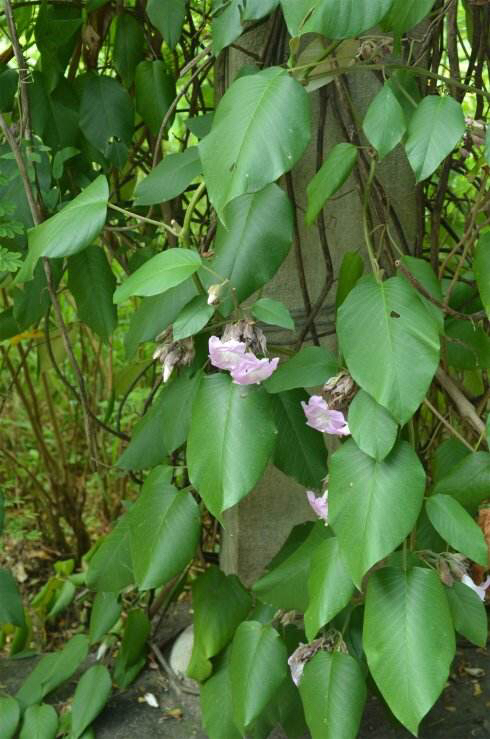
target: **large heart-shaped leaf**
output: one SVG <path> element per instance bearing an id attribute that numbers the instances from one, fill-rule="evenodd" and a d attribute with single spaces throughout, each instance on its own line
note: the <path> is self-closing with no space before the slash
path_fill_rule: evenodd
<path id="1" fill-rule="evenodd" d="M 216 567 L 211 567 L 194 581 L 192 588 L 192 599 L 194 614 L 194 640 L 192 656 L 188 671 L 189 676 L 199 680 L 204 680 L 211 674 L 212 666 L 210 659 L 222 651 L 231 639 L 237 627 L 246 617 L 252 607 L 252 598 L 235 575 L 226 575 Z M 220 606 L 226 602 L 226 609 Z"/>
<path id="2" fill-rule="evenodd" d="M 490 454 L 486 452 L 477 452 L 466 456 L 449 470 L 446 475 L 442 474 L 434 488 L 434 494 L 450 495 L 458 501 L 472 514 L 476 513 L 479 505 L 484 501 L 490 499 Z"/>
<path id="3" fill-rule="evenodd" d="M 398 431 L 398 425 L 389 412 L 375 401 L 369 394 L 360 389 L 349 406 L 348 419 L 348 424 L 353 438 L 362 451 L 379 461 L 383 460 L 389 453 L 396 442 Z"/>
<path id="4" fill-rule="evenodd" d="M 199 145 L 204 174 L 210 198 L 222 221 L 226 205 L 234 199 L 246 193 L 257 192 L 292 168 L 302 155 L 310 139 L 311 114 L 308 96 L 300 84 L 281 68 L 273 67 L 255 74 L 243 77 L 234 82 L 219 103 L 210 134 L 203 139 Z"/>
<path id="5" fill-rule="evenodd" d="M 194 404 L 187 450 L 187 459 L 190 480 L 201 496 L 210 512 L 217 517 L 224 511 L 236 504 L 251 491 L 262 475 L 273 452 L 277 433 L 273 417 L 273 411 L 270 397 L 262 388 L 244 387 L 233 383 L 228 375 L 216 374 L 203 378 Z"/>
<path id="6" fill-rule="evenodd" d="M 103 665 L 94 665 L 85 672 L 78 684 L 74 696 L 72 709 L 71 734 L 72 739 L 78 739 L 97 716 L 104 707 L 109 698 L 112 691 L 112 682 L 110 674 L 107 668 Z"/>
<path id="7" fill-rule="evenodd" d="M 334 354 L 324 347 L 305 347 L 285 363 L 280 365 L 274 374 L 263 384 L 268 392 L 273 394 L 283 392 L 297 388 L 312 387 L 323 384 L 338 372 L 339 366 Z"/>
<path id="8" fill-rule="evenodd" d="M 87 575 L 87 585 L 94 590 L 108 592 L 117 592 L 134 583 L 134 578 L 131 557 L 129 535 L 129 525 L 128 514 L 121 517 L 112 531 L 104 539 L 90 560 Z"/>
<path id="9" fill-rule="evenodd" d="M 371 567 L 394 550 L 411 531 L 416 522 L 422 506 L 425 484 L 425 472 L 417 456 L 408 443 L 399 442 L 388 457 L 380 463 L 364 453 L 349 439 L 331 458 L 329 468 L 329 521 L 338 539 L 342 554 L 353 581 L 359 588 L 363 576 Z"/>
<path id="10" fill-rule="evenodd" d="M 175 48 L 180 37 L 186 12 L 186 0 L 148 0 L 146 11 L 151 22 L 160 32 L 165 40 L 171 48 Z"/>
<path id="11" fill-rule="evenodd" d="M 383 28 L 398 35 L 410 30 L 424 19 L 431 10 L 435 3 L 435 0 L 393 0 L 391 7 L 382 24 Z"/>
<path id="12" fill-rule="evenodd" d="M 299 689 L 312 739 L 354 739 L 358 736 L 359 727 L 366 698 L 365 680 L 359 665 L 353 657 L 337 652 L 333 653 L 319 652 L 306 665 L 300 682 Z"/>
<path id="13" fill-rule="evenodd" d="M 227 650 L 218 663 L 212 675 L 201 687 L 200 692 L 203 721 L 203 729 L 214 739 L 241 739 L 242 735 L 234 723 L 232 702 L 231 681 L 229 665 L 230 650 Z"/>
<path id="14" fill-rule="evenodd" d="M 113 296 L 116 286 L 116 279 L 110 267 L 103 249 L 96 246 L 90 246 L 82 252 L 70 257 L 68 268 L 68 286 L 76 301 L 79 318 L 102 338 L 107 340 L 113 333 L 117 325 L 117 310 L 113 302 Z"/>
<path id="15" fill-rule="evenodd" d="M 92 645 L 101 640 L 106 634 L 117 622 L 122 611 L 122 605 L 118 597 L 115 593 L 99 592 L 95 597 L 90 616 L 90 643 Z"/>
<path id="16" fill-rule="evenodd" d="M 168 155 L 151 171 L 149 175 L 139 182 L 135 190 L 135 205 L 152 205 L 170 200 L 181 194 L 201 172 L 202 168 L 197 147 L 189 147 L 184 152 Z"/>
<path id="17" fill-rule="evenodd" d="M 487 567 L 489 558 L 487 545 L 482 530 L 459 502 L 452 497 L 447 495 L 438 494 L 429 497 L 426 502 L 426 508 L 429 519 L 436 530 L 445 541 L 457 551 L 465 555 L 475 562 Z"/>
<path id="18" fill-rule="evenodd" d="M 40 257 L 48 257 L 52 258 L 69 256 L 81 251 L 91 244 L 99 233 L 104 225 L 106 218 L 109 190 L 106 178 L 101 175 L 58 213 L 29 231 L 28 236 L 29 251 L 23 266 L 16 277 L 16 283 L 26 282 L 32 279 L 35 267 Z"/>
<path id="19" fill-rule="evenodd" d="M 328 199 L 338 191 L 346 181 L 351 173 L 358 159 L 358 148 L 351 143 L 340 143 L 333 147 L 327 156 L 320 169 L 313 178 L 307 187 L 308 203 L 306 222 L 309 226 L 313 223 Z"/>
<path id="20" fill-rule="evenodd" d="M 487 644 L 488 630 L 488 623 L 485 605 L 476 592 L 462 582 L 455 581 L 452 586 L 444 588 L 448 599 L 455 630 L 476 645 L 484 648 Z"/>
<path id="21" fill-rule="evenodd" d="M 439 362 L 439 337 L 437 324 L 415 291 L 403 278 L 396 277 L 379 284 L 373 277 L 366 277 L 359 281 L 339 309 L 337 327 L 341 347 L 349 369 L 355 381 L 382 405 L 402 424 L 410 418 L 423 400 L 433 378 Z"/>
<path id="22" fill-rule="evenodd" d="M 424 98 L 417 108 L 409 123 L 408 136 L 405 146 L 408 158 L 418 182 L 428 178 L 451 152 L 463 135 L 465 130 L 465 123 L 463 111 L 460 104 L 453 98 L 449 96 L 437 96 L 431 95 Z"/>
<path id="23" fill-rule="evenodd" d="M 473 267 L 474 273 L 482 302 L 488 317 L 490 317 L 490 231 L 481 236 L 475 249 Z"/>
<path id="24" fill-rule="evenodd" d="M 0 569 L 0 625 L 10 624 L 21 627 L 25 626 L 25 617 L 21 597 L 15 579 L 9 571 L 4 569 Z"/>
<path id="25" fill-rule="evenodd" d="M 294 610 L 305 612 L 308 606 L 308 576 L 311 570 L 312 559 L 319 546 L 330 536 L 329 531 L 321 522 L 315 524 L 307 523 L 294 528 L 283 547 L 269 565 L 266 572 L 253 586 L 253 591 L 261 601 L 287 611 Z"/>
<path id="26" fill-rule="evenodd" d="M 32 705 L 26 710 L 19 739 L 55 739 L 58 728 L 58 716 L 55 710 L 50 704 Z"/>
<path id="27" fill-rule="evenodd" d="M 184 569 L 195 553 L 199 539 L 200 527 L 199 507 L 189 492 L 178 492 L 171 484 L 149 485 L 145 484 L 138 499 L 131 509 L 129 516 L 130 542 L 135 579 L 140 589 L 145 590 L 163 585 Z"/>
<path id="28" fill-rule="evenodd" d="M 154 136 L 158 134 L 164 117 L 167 113 L 175 98 L 176 92 L 174 79 L 167 69 L 163 61 L 158 60 L 154 61 L 144 61 L 139 64 L 136 70 L 135 83 L 135 97 L 137 110 Z"/>
<path id="29" fill-rule="evenodd" d="M 140 22 L 132 14 L 123 12 L 115 17 L 115 30 L 113 56 L 114 65 L 124 84 L 128 88 L 132 85 L 136 67 L 143 57 L 144 53 L 145 38 L 143 28 Z"/>
<path id="30" fill-rule="evenodd" d="M 326 459 L 326 449 L 322 435 L 306 425 L 306 421 L 301 402 L 308 402 L 308 394 L 301 390 L 293 390 L 288 392 L 275 394 L 273 399 L 275 418 L 278 434 L 273 460 L 275 465 L 283 472 L 307 487 L 316 489 L 321 487 L 322 481 L 327 476 Z"/>
<path id="31" fill-rule="evenodd" d="M 21 715 L 19 705 L 15 699 L 9 696 L 4 697 L 0 697 L 0 735 L 5 739 L 11 739 L 15 736 Z"/>
<path id="32" fill-rule="evenodd" d="M 38 703 L 48 694 L 72 676 L 83 661 L 87 657 L 89 645 L 88 638 L 84 635 L 80 634 L 71 638 L 64 647 L 62 651 L 45 655 L 28 676 L 17 693 L 16 697 L 22 708 Z"/>
<path id="33" fill-rule="evenodd" d="M 293 229 L 293 216 L 290 202 L 283 190 L 273 183 L 257 193 L 240 197 L 231 203 L 227 209 L 227 227 L 218 226 L 216 239 L 214 245 L 215 257 L 210 265 L 214 272 L 230 280 L 230 287 L 235 288 L 237 300 L 241 302 L 263 286 L 274 276 L 289 252 L 292 243 Z M 233 308 L 233 300 L 228 295 L 222 302 L 220 307 L 227 315 Z M 212 281 L 216 283 L 216 276 Z"/>
<path id="34" fill-rule="evenodd" d="M 304 617 L 306 634 L 309 641 L 313 640 L 320 629 L 339 613 L 349 602 L 355 591 L 354 585 L 345 565 L 336 536 L 332 537 L 319 544 L 312 557 L 310 574 L 308 580 L 309 604 Z"/>
<path id="35" fill-rule="evenodd" d="M 372 574 L 369 580 L 365 608 L 363 643 L 370 671 L 377 685 L 392 711 L 401 723 L 416 735 L 420 721 L 430 709 L 439 696 L 448 678 L 450 666 L 455 653 L 454 630 L 447 600 L 438 575 L 433 571 L 421 568 L 414 568 L 408 571 L 392 568 L 386 568 Z"/>
<path id="36" fill-rule="evenodd" d="M 151 258 L 132 274 L 114 293 L 114 302 L 119 303 L 134 295 L 149 296 L 160 294 L 182 283 L 198 270 L 201 265 L 201 259 L 197 253 L 189 249 L 171 248 Z"/>
<path id="37" fill-rule="evenodd" d="M 331 39 L 351 38 L 364 31 L 371 29 L 381 21 L 390 8 L 393 0 L 344 0 L 340 3 L 336 0 L 281 0 L 282 5 L 289 31 L 294 36 L 310 32 L 320 33 Z"/>
<path id="38" fill-rule="evenodd" d="M 251 621 L 241 623 L 236 632 L 232 647 L 230 666 L 234 718 L 237 725 L 243 732 L 261 713 L 276 694 L 287 674 L 287 650 L 279 635 L 272 626 Z"/>
<path id="39" fill-rule="evenodd" d="M 389 84 L 385 84 L 370 104 L 363 122 L 363 130 L 369 142 L 377 151 L 381 160 L 393 150 L 400 142 L 406 130 L 405 116 L 402 108 Z"/>

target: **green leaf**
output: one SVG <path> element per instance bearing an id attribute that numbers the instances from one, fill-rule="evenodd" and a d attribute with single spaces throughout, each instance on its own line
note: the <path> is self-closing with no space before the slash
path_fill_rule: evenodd
<path id="1" fill-rule="evenodd" d="M 318 548 L 330 535 L 323 523 L 318 522 L 314 524 L 306 524 L 294 528 L 284 546 L 279 553 L 268 566 L 266 573 L 253 585 L 253 591 L 260 600 L 281 609 L 305 612 L 308 606 L 309 599 L 308 592 L 308 576 L 310 572 L 313 557 Z"/>
<path id="2" fill-rule="evenodd" d="M 124 154 L 123 163 L 127 157 L 127 147 L 130 145 L 133 133 L 134 117 L 133 102 L 128 93 L 117 80 L 111 77 L 89 73 L 80 79 L 81 91 L 80 114 L 79 125 L 84 135 L 91 145 L 105 157 L 111 159 L 118 156 L 117 152 L 121 150 Z M 122 148 L 115 145 L 122 144 Z"/>
<path id="3" fill-rule="evenodd" d="M 134 680 L 144 666 L 146 661 L 146 645 L 151 629 L 151 624 L 145 612 L 139 608 L 135 608 L 129 612 L 125 625 L 121 647 L 116 659 L 113 672 L 114 680 L 121 689 L 127 688 Z"/>
<path id="4" fill-rule="evenodd" d="M 287 392 L 274 395 L 273 400 L 276 426 L 278 430 L 278 435 L 273 460 L 277 468 L 303 485 L 310 488 L 320 488 L 323 480 L 327 476 L 326 459 L 326 449 L 322 435 L 306 425 L 306 421 L 301 402 L 307 402 L 309 397 L 303 390 L 293 390 Z"/>
<path id="5" fill-rule="evenodd" d="M 451 319 L 446 321 L 445 334 L 448 339 L 447 348 L 448 364 L 458 369 L 485 369 L 490 367 L 490 338 L 485 330 L 466 320 Z"/>
<path id="6" fill-rule="evenodd" d="M 275 274 L 288 254 L 292 243 L 293 229 L 293 216 L 290 202 L 283 190 L 273 183 L 256 194 L 242 196 L 231 203 L 227 209 L 227 228 L 219 223 L 214 246 L 215 257 L 210 265 L 216 273 L 230 280 L 230 287 L 235 289 L 238 302 L 242 302 L 256 291 L 268 283 Z M 222 301 L 220 308 L 226 315 L 233 310 L 233 300 L 229 297 Z"/>
<path id="7" fill-rule="evenodd" d="M 398 431 L 398 425 L 389 412 L 381 406 L 365 391 L 359 390 L 350 405 L 348 415 L 348 423 L 353 439 L 362 451 L 380 462 L 387 456 L 392 449 L 397 439 Z"/>
<path id="8" fill-rule="evenodd" d="M 272 13 L 279 4 L 279 0 L 244 0 L 242 12 L 242 21 L 247 21 L 258 20 Z"/>
<path id="9" fill-rule="evenodd" d="M 187 189 L 193 180 L 201 174 L 202 168 L 197 147 L 189 147 L 183 152 L 166 156 L 137 186 L 135 192 L 135 205 L 152 205 L 170 200 L 178 196 Z"/>
<path id="10" fill-rule="evenodd" d="M 406 126 L 404 112 L 389 84 L 385 84 L 370 104 L 363 122 L 363 130 L 369 142 L 377 151 L 381 160 L 393 150 L 401 141 L 406 131 Z"/>
<path id="11" fill-rule="evenodd" d="M 216 667 L 212 675 L 201 687 L 200 692 L 201 708 L 203 720 L 203 728 L 207 734 L 214 739 L 241 739 L 242 735 L 238 730 L 233 720 L 231 681 L 229 667 L 229 651 L 227 651 Z"/>
<path id="12" fill-rule="evenodd" d="M 343 257 L 339 272 L 336 296 L 336 309 L 340 307 L 363 274 L 364 270 L 364 263 L 362 258 L 357 251 L 347 251 Z"/>
<path id="13" fill-rule="evenodd" d="M 353 657 L 337 652 L 331 653 L 319 652 L 306 665 L 300 682 L 299 689 L 312 739 L 353 739 L 357 738 L 366 697 L 365 681 L 358 663 Z"/>
<path id="14" fill-rule="evenodd" d="M 173 50 L 180 38 L 186 13 L 186 0 L 149 0 L 147 4 L 146 12 L 152 24 L 158 29 L 165 40 Z"/>
<path id="15" fill-rule="evenodd" d="M 166 386 L 163 391 L 161 423 L 164 440 L 168 453 L 172 453 L 184 444 L 187 439 L 190 427 L 192 407 L 203 375 L 199 372 L 192 376 L 188 371 L 182 373 Z"/>
<path id="16" fill-rule="evenodd" d="M 331 458 L 329 468 L 329 522 L 338 538 L 340 547 L 347 567 L 354 582 L 359 589 L 364 574 L 374 565 L 393 551 L 413 529 L 422 506 L 425 484 L 425 472 L 416 454 L 407 442 L 399 442 L 387 458 L 379 463 L 363 452 L 349 439 Z"/>
<path id="17" fill-rule="evenodd" d="M 12 110 L 16 93 L 18 88 L 18 75 L 17 71 L 6 66 L 0 65 L 0 112 L 7 113 Z"/>
<path id="18" fill-rule="evenodd" d="M 485 605 L 480 598 L 473 590 L 463 583 L 455 581 L 451 587 L 446 587 L 445 590 L 447 596 L 455 630 L 476 645 L 484 648 L 486 646 L 488 634 L 488 625 Z"/>
<path id="19" fill-rule="evenodd" d="M 351 143 L 341 143 L 336 145 L 331 149 L 321 167 L 307 187 L 308 205 L 306 217 L 306 222 L 309 226 L 314 222 L 327 201 L 339 190 L 349 177 L 358 159 L 358 148 Z"/>
<path id="20" fill-rule="evenodd" d="M 408 131 L 408 136 L 405 146 L 408 158 L 412 168 L 415 173 L 417 182 L 427 179 L 453 150 L 463 135 L 465 128 L 464 115 L 460 104 L 453 98 L 449 96 L 439 96 L 429 95 L 422 100 L 410 121 Z"/>
<path id="21" fill-rule="evenodd" d="M 209 660 L 220 652 L 230 641 L 238 626 L 247 616 L 252 606 L 252 598 L 235 575 L 226 575 L 216 567 L 211 567 L 194 581 L 192 588 L 192 599 L 194 614 L 194 645 L 188 675 L 196 680 L 204 680 L 211 674 L 212 666 Z M 220 606 L 226 602 L 226 609 Z"/>
<path id="22" fill-rule="evenodd" d="M 283 364 L 281 364 L 275 372 L 264 384 L 267 391 L 274 394 L 297 388 L 312 387 L 323 384 L 337 373 L 339 368 L 337 361 L 333 353 L 322 347 L 305 347 Z"/>
<path id="23" fill-rule="evenodd" d="M 201 267 L 201 259 L 197 253 L 188 249 L 170 248 L 147 261 L 140 267 L 121 285 L 116 290 L 114 296 L 114 303 L 120 303 L 133 295 L 150 296 L 162 293 L 186 280 Z"/>
<path id="24" fill-rule="evenodd" d="M 485 140 L 484 153 L 485 159 L 488 164 L 490 164 L 490 128 L 487 127 L 486 135 Z"/>
<path id="25" fill-rule="evenodd" d="M 230 664 L 234 718 L 238 727 L 244 732 L 259 716 L 276 694 L 287 674 L 287 650 L 279 635 L 272 626 L 249 621 L 243 623 L 238 627 L 233 641 Z"/>
<path id="26" fill-rule="evenodd" d="M 283 303 L 266 298 L 261 298 L 252 306 L 251 311 L 252 315 L 260 321 L 270 325 L 279 326 L 286 329 L 294 330 L 295 326 L 294 321 L 291 316 L 289 311 Z"/>
<path id="27" fill-rule="evenodd" d="M 69 258 L 68 269 L 68 286 L 75 299 L 79 318 L 103 339 L 107 340 L 113 333 L 117 325 L 117 310 L 113 302 L 113 296 L 116 286 L 116 279 L 110 267 L 103 249 L 97 246 L 90 246 L 84 251 Z"/>
<path id="28" fill-rule="evenodd" d="M 453 437 L 450 437 L 442 442 L 436 449 L 433 460 L 433 477 L 434 483 L 437 483 L 439 480 L 448 475 L 452 468 L 454 467 L 466 457 L 471 454 L 471 450 L 461 442 Z"/>
<path id="29" fill-rule="evenodd" d="M 433 297 L 441 303 L 443 302 L 443 297 L 441 283 L 429 262 L 419 258 L 403 255 L 400 260 L 403 265 L 408 271 L 429 293 Z M 419 296 L 429 312 L 433 315 L 433 319 L 437 324 L 440 332 L 444 332 L 444 315 L 441 309 L 420 294 Z M 407 277 L 400 271 L 403 278 L 409 281 Z"/>
<path id="30" fill-rule="evenodd" d="M 95 239 L 105 224 L 109 192 L 108 183 L 105 177 L 101 175 L 59 212 L 28 232 L 29 251 L 23 266 L 16 278 L 16 283 L 26 282 L 32 279 L 37 262 L 42 257 L 52 258 L 70 256 L 88 247 Z"/>
<path id="31" fill-rule="evenodd" d="M 0 736 L 4 739 L 12 739 L 15 735 L 20 719 L 20 709 L 19 705 L 15 699 L 9 696 L 4 697 L 0 697 Z"/>
<path id="32" fill-rule="evenodd" d="M 142 24 L 130 13 L 123 13 L 115 17 L 115 31 L 113 55 L 113 61 L 115 69 L 119 74 L 125 86 L 129 88 L 133 84 L 136 67 L 143 57 L 144 53 L 145 38 Z"/>
<path id="33" fill-rule="evenodd" d="M 65 162 L 80 154 L 80 150 L 71 146 L 69 146 L 64 148 L 59 151 L 57 151 L 53 159 L 52 171 L 54 179 L 60 179 L 63 174 L 64 166 Z"/>
<path id="34" fill-rule="evenodd" d="M 393 0 L 391 7 L 387 15 L 382 22 L 383 29 L 391 31 L 398 36 L 410 30 L 424 19 L 430 12 L 436 0 L 411 0 L 411 3 L 404 0 Z"/>
<path id="35" fill-rule="evenodd" d="M 442 584 L 435 572 L 420 568 L 414 568 L 406 572 L 395 568 L 385 568 L 372 574 L 368 583 L 365 610 L 363 643 L 370 671 L 383 696 L 397 719 L 416 736 L 420 722 L 438 698 L 448 678 L 450 666 L 455 653 L 455 639 L 451 616 Z"/>
<path id="36" fill-rule="evenodd" d="M 272 67 L 253 75 L 240 78 L 233 83 L 220 101 L 215 116 L 211 133 L 200 142 L 199 147 L 209 196 L 221 220 L 225 221 L 224 214 L 226 205 L 243 194 L 257 192 L 291 169 L 303 153 L 310 139 L 311 114 L 308 96 L 300 84 L 281 68 Z"/>
<path id="37" fill-rule="evenodd" d="M 422 403 L 439 363 L 439 342 L 438 327 L 413 288 L 402 278 L 394 277 L 380 284 L 372 277 L 365 277 L 356 285 L 338 311 L 337 328 L 342 351 L 353 379 L 380 404 L 388 409 L 397 421 L 404 425 Z M 416 355 L 417 363 L 412 360 Z"/>
<path id="38" fill-rule="evenodd" d="M 130 443 L 116 463 L 117 468 L 128 470 L 140 470 L 149 469 L 164 462 L 167 458 L 169 453 L 166 446 L 163 432 L 164 428 L 163 416 L 165 401 L 164 392 L 160 392 L 150 408 L 136 425 L 133 431 Z"/>
<path id="39" fill-rule="evenodd" d="M 203 138 L 210 133 L 214 116 L 214 110 L 201 115 L 195 116 L 186 120 L 185 124 L 187 129 L 199 139 Z"/>
<path id="40" fill-rule="evenodd" d="M 180 312 L 173 325 L 173 334 L 174 340 L 181 340 L 194 335 L 204 328 L 214 313 L 214 307 L 208 304 L 207 295 L 201 295 L 196 297 Z"/>
<path id="41" fill-rule="evenodd" d="M 488 317 L 490 318 L 490 231 L 481 235 L 475 249 L 473 265 L 473 270 L 482 302 Z"/>
<path id="42" fill-rule="evenodd" d="M 61 652 L 57 652 L 45 655 L 35 667 L 21 686 L 16 697 L 22 708 L 41 702 L 44 697 L 63 683 L 70 679 L 87 656 L 89 645 L 87 637 L 81 634 L 73 637 L 69 640 Z"/>
<path id="43" fill-rule="evenodd" d="M 40 705 L 31 706 L 26 710 L 19 739 L 55 739 L 58 728 L 58 716 L 55 710 L 52 706 L 45 704 Z"/>
<path id="44" fill-rule="evenodd" d="M 426 508 L 429 519 L 436 530 L 447 543 L 457 551 L 462 553 L 472 560 L 486 567 L 488 563 L 488 548 L 482 531 L 475 521 L 465 510 L 459 502 L 452 497 L 447 495 L 438 494 L 430 497 L 426 500 Z"/>
<path id="45" fill-rule="evenodd" d="M 95 597 L 91 612 L 89 629 L 91 646 L 102 639 L 109 632 L 119 619 L 122 611 L 122 605 L 117 594 L 108 592 L 99 592 Z"/>
<path id="46" fill-rule="evenodd" d="M 308 583 L 309 603 L 304 617 L 306 634 L 309 641 L 313 640 L 320 629 L 331 621 L 349 602 L 355 591 L 355 588 L 344 562 L 337 538 L 333 537 L 326 540 L 319 544 L 312 557 Z"/>
<path id="47" fill-rule="evenodd" d="M 175 81 L 162 60 L 155 61 L 144 61 L 139 64 L 136 70 L 135 81 L 135 88 L 136 108 L 154 136 L 158 134 L 163 120 L 174 100 L 176 95 Z"/>
<path id="48" fill-rule="evenodd" d="M 25 619 L 23 606 L 17 584 L 11 573 L 5 569 L 0 569 L 0 625 L 9 624 L 21 627 L 25 626 Z"/>
<path id="49" fill-rule="evenodd" d="M 213 8 L 212 25 L 213 52 L 217 57 L 220 52 L 236 40 L 241 34 L 243 29 L 241 22 L 241 0 L 212 0 L 212 10 Z"/>
<path id="50" fill-rule="evenodd" d="M 281 0 L 284 13 L 288 28 L 292 36 L 313 32 L 321 33 L 330 39 L 352 38 L 374 27 L 381 21 L 388 11 L 393 0 L 345 0 L 339 5 L 338 0 Z"/>
<path id="51" fill-rule="evenodd" d="M 46 618 L 52 621 L 61 613 L 67 609 L 73 601 L 76 593 L 76 587 L 70 580 L 66 580 L 63 584 L 53 604 L 47 614 Z"/>
<path id="52" fill-rule="evenodd" d="M 78 739 L 101 711 L 104 707 L 109 698 L 112 691 L 112 683 L 109 671 L 104 665 L 95 665 L 88 669 L 81 678 L 75 691 L 72 709 L 71 734 L 71 739 Z"/>
<path id="53" fill-rule="evenodd" d="M 146 590 L 164 585 L 181 572 L 193 558 L 199 541 L 200 527 L 199 507 L 189 492 L 178 492 L 171 484 L 149 485 L 145 482 L 139 497 L 129 513 L 130 543 L 135 580 L 141 590 Z"/>
<path id="54" fill-rule="evenodd" d="M 476 452 L 468 455 L 451 469 L 448 473 L 440 478 L 434 488 L 433 493 L 438 494 L 450 495 L 463 505 L 472 515 L 476 513 L 480 504 L 490 498 L 490 454 L 486 452 Z"/>
<path id="55" fill-rule="evenodd" d="M 203 499 L 209 511 L 216 517 L 220 517 L 221 513 L 236 504 L 251 491 L 261 477 L 273 452 L 277 433 L 274 423 L 271 400 L 263 389 L 250 386 L 240 386 L 232 382 L 228 375 L 215 374 L 203 378 L 194 405 L 187 449 L 187 461 L 190 480 Z M 209 433 L 211 427 L 214 433 Z"/>
<path id="56" fill-rule="evenodd" d="M 119 519 L 115 527 L 104 539 L 90 560 L 87 575 L 87 586 L 93 590 L 107 592 L 118 592 L 134 583 L 129 538 L 129 522 L 127 513 Z"/>

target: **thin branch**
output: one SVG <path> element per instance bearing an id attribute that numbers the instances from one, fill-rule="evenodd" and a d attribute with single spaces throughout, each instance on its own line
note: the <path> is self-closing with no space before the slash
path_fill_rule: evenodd
<path id="1" fill-rule="evenodd" d="M 436 378 L 441 387 L 445 390 L 453 402 L 461 417 L 468 422 L 479 436 L 485 435 L 486 431 L 485 424 L 476 412 L 475 408 L 458 387 L 449 375 L 440 367 L 439 367 L 436 373 Z"/>

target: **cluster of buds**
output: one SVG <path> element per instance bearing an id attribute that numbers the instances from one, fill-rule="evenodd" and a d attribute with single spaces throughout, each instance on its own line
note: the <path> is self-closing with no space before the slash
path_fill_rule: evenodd
<path id="1" fill-rule="evenodd" d="M 153 359 L 158 361 L 162 364 L 163 383 L 167 382 L 171 375 L 175 367 L 183 367 L 190 366 L 195 356 L 194 344 L 192 338 L 188 338 L 178 341 L 173 340 L 172 328 L 169 328 L 156 337 L 155 341 L 157 342 L 158 346 L 153 355 Z"/>
<path id="2" fill-rule="evenodd" d="M 246 351 L 250 351 L 256 354 L 266 354 L 267 349 L 266 338 L 264 333 L 260 327 L 254 322 L 249 320 L 244 319 L 232 324 L 228 324 L 225 328 L 222 338 L 223 342 L 234 341 L 245 343 Z"/>
<path id="3" fill-rule="evenodd" d="M 366 39 L 361 43 L 358 54 L 358 58 L 363 61 L 367 61 L 373 63 L 382 63 L 385 57 L 393 53 L 393 38 L 381 36 L 376 38 L 370 38 Z"/>
<path id="4" fill-rule="evenodd" d="M 437 554 L 430 552 L 424 552 L 424 558 L 429 560 L 434 559 L 439 576 L 441 580 L 446 586 L 451 587 L 455 581 L 459 581 L 474 591 L 484 603 L 486 599 L 486 592 L 490 585 L 490 575 L 483 583 L 476 583 L 469 573 L 470 562 L 462 554 L 456 553 L 447 553 Z"/>
<path id="5" fill-rule="evenodd" d="M 218 305 L 224 289 L 230 280 L 227 279 L 220 283 L 212 284 L 208 289 L 208 299 L 207 301 L 208 305 Z"/>
<path id="6" fill-rule="evenodd" d="M 340 411 L 346 413 L 358 389 L 357 385 L 347 371 L 343 370 L 339 374 L 329 379 L 325 384 L 323 390 L 323 394 L 330 409 Z"/>
<path id="7" fill-rule="evenodd" d="M 464 139 L 464 144 L 461 150 L 463 158 L 468 158 L 471 154 L 474 147 L 484 147 L 485 142 L 487 127 L 483 121 L 477 120 L 466 116 L 465 121 L 467 128 Z"/>
<path id="8" fill-rule="evenodd" d="M 290 668 L 292 680 L 298 686 L 302 677 L 305 665 L 320 651 L 334 652 L 337 651 L 348 655 L 348 649 L 340 633 L 332 628 L 326 635 L 313 641 L 308 644 L 300 644 L 298 648 L 292 653 L 288 660 L 288 664 Z"/>

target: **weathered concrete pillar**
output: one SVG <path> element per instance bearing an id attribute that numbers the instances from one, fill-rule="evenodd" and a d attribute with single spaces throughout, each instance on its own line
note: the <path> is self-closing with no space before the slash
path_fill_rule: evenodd
<path id="1" fill-rule="evenodd" d="M 344 104 L 342 89 L 333 81 L 327 87 L 311 94 L 313 110 L 313 132 L 311 144 L 289 180 L 282 183 L 291 198 L 294 192 L 298 236 L 288 257 L 273 281 L 267 288 L 267 295 L 285 303 L 295 318 L 298 332 L 304 323 L 306 312 L 298 264 L 302 261 L 310 303 L 314 306 L 324 290 L 329 276 L 329 265 L 325 253 L 325 245 L 330 255 L 335 281 L 345 251 L 359 250 L 365 256 L 362 214 L 362 198 L 358 179 L 353 175 L 323 211 L 326 242 L 322 244 L 322 235 L 317 224 L 307 228 L 304 218 L 306 211 L 306 187 L 316 172 L 319 146 L 326 153 L 335 144 L 349 139 L 353 132 L 352 119 Z M 223 569 L 228 573 L 237 573 L 246 584 L 254 582 L 285 541 L 293 526 L 313 518 L 302 487 L 271 465 L 254 491 L 238 505 L 225 514 L 221 560 Z M 387 200 L 381 197 L 371 212 L 373 224 L 388 222 L 395 238 L 409 249 L 415 244 L 417 213 L 414 176 L 400 146 L 380 164 L 376 174 L 382 184 Z M 361 120 L 371 100 L 382 84 L 372 72 L 357 72 L 348 76 L 349 96 L 356 116 Z M 336 285 L 334 281 L 314 322 L 322 342 L 331 349 L 335 349 L 335 335 L 331 333 L 335 324 L 335 299 Z M 230 83 L 242 65 L 251 63 L 245 54 L 233 50 L 228 52 L 225 77 Z M 267 25 L 241 39 L 240 44 L 260 54 L 268 31 Z M 270 343 L 284 343 L 291 334 L 268 330 Z M 318 133 L 323 129 L 323 142 L 318 143 Z"/>

